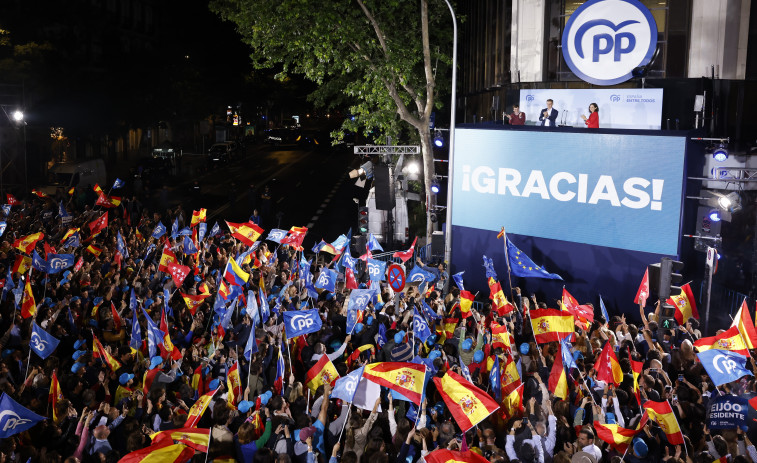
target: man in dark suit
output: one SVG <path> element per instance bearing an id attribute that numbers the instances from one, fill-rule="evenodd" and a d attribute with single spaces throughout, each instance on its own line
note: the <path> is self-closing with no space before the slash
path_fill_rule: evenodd
<path id="1" fill-rule="evenodd" d="M 558 111 L 553 108 L 553 100 L 551 99 L 546 100 L 547 107 L 541 111 L 539 119 L 541 121 L 541 125 L 547 127 L 556 127 L 556 119 L 558 116 Z"/>

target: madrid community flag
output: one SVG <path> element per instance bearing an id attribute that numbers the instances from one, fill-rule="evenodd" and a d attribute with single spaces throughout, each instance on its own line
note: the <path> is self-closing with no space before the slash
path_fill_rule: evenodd
<path id="1" fill-rule="evenodd" d="M 690 318 L 694 318 L 699 319 L 699 316 L 694 296 L 689 283 L 681 286 L 681 293 L 678 295 L 671 295 L 667 302 L 667 303 L 676 306 L 675 319 L 679 325 L 683 325 Z"/>
<path id="2" fill-rule="evenodd" d="M 434 382 L 448 409 L 457 423 L 463 431 L 466 431 L 485 419 L 500 407 L 497 402 L 486 393 L 458 374 L 449 369 L 442 378 L 434 377 Z"/>
<path id="3" fill-rule="evenodd" d="M 363 375 L 365 379 L 390 389 L 399 393 L 420 407 L 425 380 L 426 366 L 413 363 L 403 362 L 380 362 L 367 365 L 365 367 Z"/>
<path id="4" fill-rule="evenodd" d="M 192 406 L 187 414 L 187 419 L 184 425 L 185 428 L 194 428 L 201 418 L 213 397 L 217 391 L 216 389 L 201 396 Z"/>
<path id="5" fill-rule="evenodd" d="M 326 355 L 322 355 L 318 362 L 307 372 L 306 381 L 306 385 L 314 394 L 319 386 L 326 384 L 333 384 L 339 378 L 339 374 L 330 359 Z"/>
<path id="6" fill-rule="evenodd" d="M 684 444 L 684 440 L 682 432 L 669 402 L 656 402 L 649 400 L 642 404 L 650 419 L 656 422 L 667 436 L 668 442 L 672 445 L 679 445 Z"/>
<path id="7" fill-rule="evenodd" d="M 747 348 L 737 326 L 733 326 L 719 335 L 710 337 L 702 338 L 694 342 L 693 345 L 698 349 L 699 353 L 709 349 L 716 349 L 732 351 L 748 357 L 749 353 Z"/>
<path id="8" fill-rule="evenodd" d="M 746 298 L 745 298 L 739 310 L 733 320 L 732 327 L 736 326 L 744 341 L 749 349 L 753 349 L 757 348 L 757 330 L 749 313 Z"/>
<path id="9" fill-rule="evenodd" d="M 597 379 L 606 383 L 618 385 L 623 382 L 623 374 L 616 355 L 609 341 L 605 343 L 605 344 L 596 362 L 594 367 L 597 372 Z"/>
<path id="10" fill-rule="evenodd" d="M 537 343 L 541 344 L 551 342 L 558 342 L 566 336 L 574 332 L 574 316 L 568 312 L 552 309 L 537 309 L 535 310 L 530 310 L 530 315 L 533 332 Z"/>
<path id="11" fill-rule="evenodd" d="M 412 258 L 417 240 L 417 235 L 412 244 L 407 251 L 396 251 L 391 257 L 400 258 L 403 263 Z"/>
<path id="12" fill-rule="evenodd" d="M 649 414 L 645 413 L 635 429 L 624 428 L 616 424 L 604 424 L 594 420 L 594 427 L 596 431 L 597 437 L 607 443 L 620 453 L 625 453 L 634 438 L 642 429 L 647 424 Z"/>
<path id="13" fill-rule="evenodd" d="M 646 306 L 646 302 L 649 296 L 650 291 L 649 278 L 649 273 L 647 268 L 638 290 L 635 298 L 634 303 L 643 307 Z"/>

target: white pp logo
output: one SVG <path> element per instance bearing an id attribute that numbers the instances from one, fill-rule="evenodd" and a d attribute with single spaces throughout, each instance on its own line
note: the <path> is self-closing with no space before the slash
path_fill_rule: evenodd
<path id="1" fill-rule="evenodd" d="M 715 368 L 719 373 L 723 374 L 732 375 L 740 366 L 736 361 L 722 354 L 717 354 L 713 359 L 713 364 Z"/>
<path id="2" fill-rule="evenodd" d="M 22 418 L 14 412 L 9 410 L 7 410 L 0 413 L 0 428 L 3 432 L 9 430 L 15 430 L 16 427 L 24 425 L 31 422 L 31 419 Z"/>
<path id="3" fill-rule="evenodd" d="M 299 331 L 310 327 L 314 325 L 314 320 L 310 316 L 298 314 L 291 318 L 290 325 L 295 329 Z"/>
<path id="4" fill-rule="evenodd" d="M 574 11 L 565 27 L 562 38 L 563 57 L 570 68 L 578 77 L 587 82 L 597 85 L 614 85 L 630 79 L 634 68 L 647 64 L 651 59 L 657 46 L 657 25 L 650 11 L 637 0 L 589 0 Z"/>

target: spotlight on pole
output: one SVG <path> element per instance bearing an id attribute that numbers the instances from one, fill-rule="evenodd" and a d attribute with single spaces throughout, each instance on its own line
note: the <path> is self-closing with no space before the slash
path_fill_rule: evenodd
<path id="1" fill-rule="evenodd" d="M 712 155 L 715 160 L 719 162 L 722 162 L 728 159 L 729 154 L 726 146 L 725 143 L 721 142 L 715 150 L 714 150 Z"/>
<path id="2" fill-rule="evenodd" d="M 440 148 L 443 147 L 444 143 L 444 139 L 441 132 L 437 130 L 435 130 L 434 143 L 435 146 Z"/>
<path id="3" fill-rule="evenodd" d="M 713 222 L 717 222 L 721 221 L 722 217 L 720 211 L 716 209 L 712 209 L 708 214 L 709 219 Z"/>
<path id="4" fill-rule="evenodd" d="M 433 180 L 430 189 L 433 194 L 438 194 L 440 190 L 440 188 L 439 184 L 437 180 Z"/>
<path id="5" fill-rule="evenodd" d="M 24 113 L 20 110 L 15 110 L 12 114 L 12 119 L 13 117 L 14 121 L 19 122 L 23 120 L 24 118 Z"/>

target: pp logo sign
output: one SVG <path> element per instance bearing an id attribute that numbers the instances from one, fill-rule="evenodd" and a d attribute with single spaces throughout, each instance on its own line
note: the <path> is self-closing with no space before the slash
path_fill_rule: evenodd
<path id="1" fill-rule="evenodd" d="M 630 79 L 634 68 L 647 64 L 651 59 L 657 46 L 657 25 L 650 11 L 637 0 L 589 0 L 576 9 L 569 19 L 562 36 L 562 47 L 564 59 L 572 71 L 582 80 L 597 85 L 614 85 Z"/>
<path id="2" fill-rule="evenodd" d="M 729 358 L 722 354 L 718 354 L 713 359 L 713 363 L 715 368 L 719 373 L 728 375 L 732 375 L 736 370 L 740 369 L 739 364 L 731 358 Z"/>
<path id="3" fill-rule="evenodd" d="M 10 430 L 14 430 L 16 427 L 24 425 L 31 422 L 31 419 L 22 418 L 17 414 L 11 411 L 7 410 L 0 414 L 0 428 L 4 432 Z"/>
<path id="4" fill-rule="evenodd" d="M 534 101 L 535 98 L 534 95 L 528 94 L 530 95 L 526 95 L 526 101 L 529 102 Z"/>
<path id="5" fill-rule="evenodd" d="M 310 327 L 314 325 L 314 320 L 310 317 L 306 315 L 294 315 L 291 320 L 290 323 L 293 328 L 299 331 Z"/>
<path id="6" fill-rule="evenodd" d="M 616 94 L 614 94 L 610 96 L 610 101 L 613 102 L 618 102 L 621 100 L 621 96 Z"/>
<path id="7" fill-rule="evenodd" d="M 36 332 L 33 332 L 30 339 L 30 344 L 35 350 L 40 352 L 44 352 L 47 348 L 48 343 L 41 338 Z"/>

